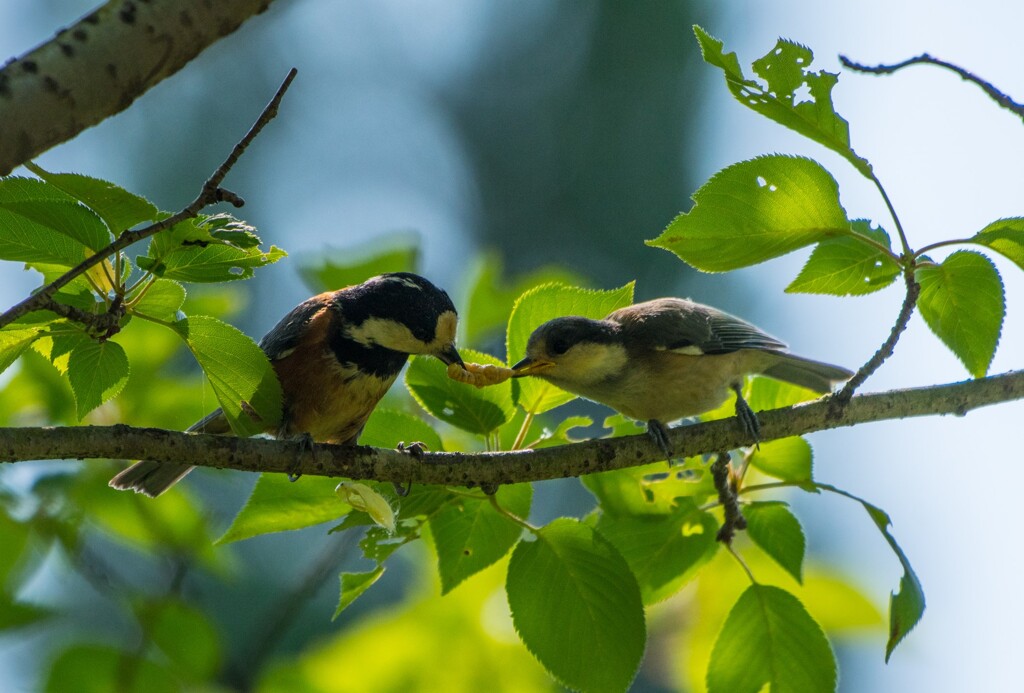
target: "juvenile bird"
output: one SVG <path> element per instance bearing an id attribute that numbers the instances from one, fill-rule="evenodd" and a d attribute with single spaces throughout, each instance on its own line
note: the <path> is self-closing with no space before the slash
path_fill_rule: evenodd
<path id="1" fill-rule="evenodd" d="M 536 376 L 577 395 L 604 404 L 632 418 L 648 422 L 648 431 L 667 456 L 671 456 L 665 423 L 703 413 L 720 406 L 731 389 L 737 394 L 736 414 L 755 443 L 759 434 L 758 420 L 741 394 L 743 379 L 748 374 L 759 374 L 825 393 L 854 374 L 847 369 L 785 353 L 786 345 L 753 325 L 720 310 L 685 299 L 662 298 L 616 310 L 601 321 L 575 316 L 556 318 L 537 327 L 528 340 L 525 357 L 513 367 L 513 377 Z"/>
<path id="2" fill-rule="evenodd" d="M 370 414 L 396 378 L 411 354 L 433 355 L 447 364 L 463 364 L 455 345 L 457 312 L 448 294 L 424 278 L 413 273 L 391 273 L 374 277 L 361 284 L 315 296 L 294 307 L 258 344 L 269 357 L 282 387 L 283 413 L 280 425 L 266 432 L 282 438 L 308 435 L 312 440 L 346 445 L 355 444 Z M 162 494 L 192 469 L 190 465 L 146 460 L 137 462 L 114 477 L 109 485 L 118 489 L 132 489 L 152 497 Z M 191 426 L 187 431 L 220 434 L 232 433 L 223 412 L 218 409 Z"/>

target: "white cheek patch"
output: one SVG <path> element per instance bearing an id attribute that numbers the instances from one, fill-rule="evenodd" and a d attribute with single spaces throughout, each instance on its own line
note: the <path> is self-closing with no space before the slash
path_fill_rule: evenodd
<path id="1" fill-rule="evenodd" d="M 348 326 L 346 332 L 348 336 L 359 343 L 368 346 L 378 345 L 390 349 L 406 353 L 417 353 L 422 349 L 423 343 L 416 339 L 405 325 L 389 319 L 375 318 L 369 318 L 357 326 Z"/>
<path id="2" fill-rule="evenodd" d="M 446 311 L 439 316 L 435 330 L 435 338 L 432 344 L 441 347 L 454 343 L 457 329 L 457 315 L 451 311 Z"/>

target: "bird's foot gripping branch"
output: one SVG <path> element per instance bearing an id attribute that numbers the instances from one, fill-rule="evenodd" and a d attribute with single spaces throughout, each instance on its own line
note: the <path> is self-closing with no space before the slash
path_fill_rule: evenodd
<path id="1" fill-rule="evenodd" d="M 200 214 L 208 203 L 240 200 L 219 186 L 230 167 L 276 109 L 284 88 L 191 205 L 172 215 L 107 182 L 29 167 L 37 177 L 0 179 L 0 259 L 24 263 L 42 274 L 44 287 L 0 317 L 0 368 L 19 364 L 4 387 L 4 401 L 44 400 L 52 420 L 102 419 L 116 404 L 128 421 L 158 409 L 171 419 L 198 390 L 164 369 L 175 342 L 184 342 L 205 374 L 221 409 L 194 426 L 195 434 L 123 427 L 0 430 L 3 459 L 130 458 L 187 469 L 192 465 L 265 472 L 217 544 L 334 521 L 332 532 L 364 531 L 359 545 L 372 570 L 343 573 L 337 615 L 382 577 L 392 554 L 428 533 L 443 594 L 509 556 L 504 582 L 515 631 L 549 674 L 575 690 L 625 690 L 636 674 L 647 644 L 646 615 L 691 582 L 728 589 L 698 611 L 708 638 L 705 684 L 713 692 L 804 682 L 804 691 L 831 691 L 837 684 L 836 662 L 812 600 L 867 604 L 855 589 L 806 567 L 804 530 L 779 490 L 837 494 L 861 504 L 894 553 L 904 575 L 891 600 L 886 657 L 921 619 L 924 593 L 881 508 L 814 478 L 807 432 L 903 416 L 955 413 L 1024 396 L 1024 374 L 986 377 L 1004 318 L 1003 288 L 990 251 L 1024 268 L 1024 218 L 1000 219 L 962 238 L 914 248 L 870 163 L 850 146 L 849 125 L 831 106 L 836 75 L 811 69 L 811 51 L 784 40 L 752 66 L 759 79 L 745 77 L 735 54 L 697 27 L 699 49 L 742 104 L 838 153 L 876 187 L 889 212 L 897 247 L 881 224 L 851 215 L 840 205 L 837 182 L 819 163 L 805 157 L 766 155 L 722 169 L 693 195 L 694 205 L 650 242 L 703 271 L 723 273 L 813 245 L 809 259 L 787 290 L 845 296 L 870 294 L 903 279 L 906 297 L 882 347 L 856 372 L 786 354 L 781 343 L 747 323 L 703 305 L 671 299 L 633 305 L 633 285 L 600 292 L 571 286 L 564 270 L 540 271 L 511 289 L 496 282 L 499 267 L 477 272 L 462 303 L 412 271 L 415 252 L 389 252 L 364 261 L 306 263 L 302 274 L 317 296 L 294 309 L 259 344 L 222 321 L 226 303 L 184 287 L 240 280 L 285 255 L 275 247 L 264 249 L 252 228 L 231 216 Z M 156 502 L 108 490 L 93 465 L 83 465 L 66 480 L 42 479 L 25 500 L 0 492 L 0 518 L 24 552 L 68 540 L 68 518 L 88 513 L 111 534 L 195 563 L 214 562 L 204 517 L 188 494 L 175 489 Z M 854 391 L 890 356 L 915 309 L 976 380 L 932 388 L 854 396 Z M 577 476 L 596 504 L 584 517 L 530 523 L 534 481 Z M 604 421 L 605 437 L 581 442 L 576 429 L 594 425 L 589 417 L 551 414 L 580 394 L 621 411 Z M 504 326 L 506 360 L 454 344 L 456 304 L 464 303 L 460 329 L 473 347 Z M 747 373 L 737 394 L 757 416 L 741 427 L 727 393 Z M 412 353 L 403 384 L 413 400 L 380 400 Z M 24 620 L 36 617 L 15 592 L 0 594 Z M 639 433 L 634 418 L 659 424 L 660 444 Z M 664 429 L 661 422 L 694 414 L 704 423 Z M 412 440 L 432 451 L 411 456 L 394 448 Z M 974 246 L 938 259 L 930 255 L 954 243 Z M 74 407 L 60 406 L 63 383 L 70 384 Z M 124 656 L 156 666 L 141 648 Z M 839 394 L 811 401 L 849 377 Z M 288 440 L 246 438 L 269 430 Z M 302 433 L 340 446 L 303 443 Z"/>

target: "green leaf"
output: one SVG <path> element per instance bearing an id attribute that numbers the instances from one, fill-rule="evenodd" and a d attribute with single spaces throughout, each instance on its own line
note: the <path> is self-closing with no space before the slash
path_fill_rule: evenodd
<path id="1" fill-rule="evenodd" d="M 494 386 L 478 388 L 448 378 L 445 365 L 433 357 L 418 356 L 413 358 L 405 375 L 405 383 L 409 391 L 419 404 L 434 417 L 477 435 L 488 435 L 511 418 L 515 410 L 510 380 Z M 498 359 L 485 353 L 464 349 L 459 351 L 466 361 L 495 365 L 505 365 Z"/>
<path id="2" fill-rule="evenodd" d="M 497 252 L 488 252 L 479 257 L 469 271 L 467 298 L 460 308 L 459 328 L 463 331 L 459 342 L 474 345 L 480 343 L 493 331 L 505 325 L 517 298 L 533 287 L 544 284 L 555 283 L 578 286 L 584 283 L 584 278 L 558 265 L 544 266 L 526 274 L 515 277 L 513 281 L 504 278 L 502 258 Z"/>
<path id="3" fill-rule="evenodd" d="M 115 690 L 121 693 L 180 693 L 182 684 L 168 671 L 149 660 L 110 647 L 90 644 L 73 646 L 59 653 L 50 667 L 44 688 L 45 693 L 64 693 L 71 689 L 78 693 L 108 693 Z M 128 677 L 124 673 L 129 665 L 132 676 Z"/>
<path id="4" fill-rule="evenodd" d="M 314 293 L 336 290 L 363 282 L 373 276 L 390 272 L 416 271 L 419 263 L 419 242 L 416 234 L 398 233 L 382 238 L 375 238 L 372 243 L 351 248 L 319 250 L 315 255 L 305 255 L 299 258 L 299 274 L 306 286 Z"/>
<path id="5" fill-rule="evenodd" d="M 6 512 L 0 509 L 0 534 L 3 538 L 4 549 L 0 554 L 0 602 L 7 596 L 7 590 L 16 586 L 16 582 L 11 576 L 16 574 L 16 567 L 23 562 L 25 549 L 28 544 L 31 526 L 28 522 L 19 522 L 10 517 Z"/>
<path id="6" fill-rule="evenodd" d="M 671 596 L 693 577 L 697 570 L 714 556 L 718 548 L 716 538 L 718 523 L 710 514 L 699 509 L 691 499 L 678 499 L 678 507 L 669 515 L 619 516 L 603 513 L 598 521 L 596 529 L 615 546 L 626 560 L 639 583 L 644 603 L 650 605 Z"/>
<path id="7" fill-rule="evenodd" d="M 753 69 L 764 83 L 748 79 L 744 76 L 735 53 L 724 53 L 722 41 L 711 36 L 695 24 L 694 29 L 705 62 L 722 69 L 729 89 L 736 99 L 749 108 L 835 151 L 846 159 L 866 177 L 872 178 L 871 164 L 856 154 L 850 146 L 849 123 L 835 112 L 831 93 L 839 76 L 825 71 L 815 72 L 808 70 L 814 56 L 809 48 L 780 38 L 775 48 L 753 64 Z"/>
<path id="8" fill-rule="evenodd" d="M 747 533 L 750 539 L 799 582 L 803 583 L 802 568 L 806 545 L 806 540 L 799 522 L 784 502 L 780 501 L 751 502 L 743 507 L 743 513 L 747 521 Z"/>
<path id="9" fill-rule="evenodd" d="M 421 418 L 405 412 L 378 406 L 371 414 L 359 438 L 359 444 L 376 447 L 393 449 L 400 443 L 409 444 L 415 442 L 423 443 L 431 451 L 442 451 L 444 447 L 441 438 L 434 429 Z"/>
<path id="10" fill-rule="evenodd" d="M 570 436 L 570 431 L 576 428 L 585 428 L 593 425 L 593 419 L 586 416 L 571 416 L 560 421 L 554 430 L 544 428 L 541 436 L 527 447 L 537 449 L 579 442 L 585 438 L 576 439 Z"/>
<path id="11" fill-rule="evenodd" d="M 14 601 L 7 593 L 0 591 L 0 635 L 11 636 L 7 631 L 33 625 L 54 615 L 50 610 L 34 605 Z"/>
<path id="12" fill-rule="evenodd" d="M 298 529 L 333 520 L 349 512 L 350 507 L 339 499 L 335 492 L 339 480 L 320 477 L 303 477 L 292 484 L 284 474 L 261 474 L 249 498 L 228 529 L 215 543 L 223 544 L 264 534 Z"/>
<path id="13" fill-rule="evenodd" d="M 40 263 L 69 268 L 78 264 L 90 253 L 84 244 L 33 220 L 4 208 L 0 208 L 0 260 L 19 261 L 29 263 Z"/>
<path id="14" fill-rule="evenodd" d="M 997 251 L 1012 261 L 1020 268 L 1024 270 L 1024 218 L 1017 217 L 1001 219 L 989 224 L 969 240 Z"/>
<path id="15" fill-rule="evenodd" d="M 751 460 L 752 466 L 769 475 L 786 481 L 805 482 L 812 480 L 813 464 L 813 457 L 811 447 L 805 439 L 797 436 L 762 443 L 753 453 Z"/>
<path id="16" fill-rule="evenodd" d="M 920 267 L 915 275 L 922 289 L 916 303 L 924 319 L 930 328 L 962 362 L 973 377 L 986 376 L 998 343 L 1005 314 L 1003 283 L 993 263 L 986 256 L 970 251 L 959 251 L 950 255 L 940 265 Z"/>
<path id="17" fill-rule="evenodd" d="M 173 329 L 181 335 L 209 380 L 220 405 L 236 435 L 245 437 L 277 428 L 281 418 L 281 390 L 279 382 L 267 356 L 252 339 L 232 326 L 209 316 L 192 316 L 174 323 Z"/>
<path id="18" fill-rule="evenodd" d="M 19 329 L 8 329 L 0 330 L 0 374 L 14 363 L 17 359 L 34 341 L 38 339 L 43 331 L 43 327 L 30 327 Z"/>
<path id="19" fill-rule="evenodd" d="M 745 590 L 730 612 L 715 642 L 707 672 L 707 693 L 758 693 L 767 685 L 773 693 L 830 693 L 836 689 L 837 671 L 834 655 L 824 633 L 795 596 L 778 587 L 754 584 Z"/>
<path id="20" fill-rule="evenodd" d="M 633 679 L 643 654 L 646 634 L 643 608 L 640 591 L 627 563 L 611 544 L 593 529 L 571 518 L 560 518 L 541 529 L 534 541 L 521 541 L 514 550 L 509 564 L 506 588 L 514 626 L 529 650 L 557 679 L 570 688 L 587 691 L 624 691 Z"/>
<path id="21" fill-rule="evenodd" d="M 0 177 L 0 207 L 9 202 L 30 201 L 56 201 L 73 202 L 74 198 L 64 192 L 57 187 L 39 179 L 18 176 Z"/>
<path id="22" fill-rule="evenodd" d="M 141 256 L 136 259 L 139 268 L 166 279 L 202 283 L 213 283 L 248 279 L 253 276 L 255 269 L 274 263 L 288 254 L 274 245 L 265 253 L 256 248 L 243 249 L 230 245 L 212 245 L 187 247 L 179 251 L 171 253 L 161 262 L 154 261 L 150 256 Z"/>
<path id="23" fill-rule="evenodd" d="M 146 624 L 148 635 L 173 664 L 175 673 L 192 682 L 206 681 L 216 673 L 220 665 L 223 653 L 217 630 L 203 612 L 183 602 L 175 600 L 163 600 L 141 609 L 140 622 Z"/>
<path id="24" fill-rule="evenodd" d="M 176 322 L 180 317 L 179 312 L 186 297 L 186 290 L 180 283 L 166 279 L 156 279 L 149 285 L 141 289 L 141 298 L 132 307 L 132 311 L 154 318 L 168 322 Z"/>
<path id="25" fill-rule="evenodd" d="M 84 245 L 94 251 L 102 249 L 112 241 L 112 236 L 102 221 L 94 212 L 73 201 L 49 200 L 22 200 L 0 203 L 0 208 L 21 216 L 28 220 L 41 225 Z"/>
<path id="26" fill-rule="evenodd" d="M 415 523 L 397 525 L 395 533 L 379 526 L 373 526 L 368 529 L 365 536 L 359 543 L 365 557 L 380 564 L 387 560 L 393 553 L 406 544 L 419 538 L 419 526 Z"/>
<path id="27" fill-rule="evenodd" d="M 594 319 L 602 319 L 614 310 L 630 305 L 633 299 L 634 282 L 614 290 L 598 291 L 559 284 L 548 284 L 533 288 L 519 297 L 512 310 L 508 325 L 506 347 L 510 361 L 517 361 L 524 356 L 529 337 L 536 328 L 549 320 L 563 316 L 576 315 Z M 575 399 L 576 395 L 564 391 L 538 378 L 527 377 L 516 380 L 518 391 L 517 403 L 530 413 L 539 414 Z"/>
<path id="28" fill-rule="evenodd" d="M 508 552 L 521 536 L 523 527 L 497 511 L 488 498 L 478 499 L 463 496 L 441 506 L 430 518 L 430 527 L 435 540 L 442 593 L 447 594 L 464 580 L 496 562 Z M 532 497 L 532 486 L 527 483 L 500 487 L 495 497 L 500 507 L 525 520 L 529 513 Z"/>
<path id="29" fill-rule="evenodd" d="M 152 203 L 109 182 L 78 174 L 48 172 L 30 162 L 25 164 L 28 169 L 52 185 L 85 204 L 101 217 L 112 232 L 118 234 L 144 221 L 156 220 L 161 214 Z"/>
<path id="30" fill-rule="evenodd" d="M 128 380 L 130 368 L 127 356 L 120 344 L 112 341 L 97 342 L 91 340 L 78 344 L 70 353 L 67 370 L 67 374 L 75 397 L 79 419 L 109 399 L 119 394 Z"/>
<path id="31" fill-rule="evenodd" d="M 385 567 L 378 564 L 373 571 L 360 573 L 341 573 L 340 578 L 340 594 L 338 606 L 332 617 L 333 622 L 346 608 L 378 581 L 385 571 Z"/>
<path id="32" fill-rule="evenodd" d="M 719 171 L 693 195 L 694 205 L 690 212 L 678 215 L 659 237 L 646 243 L 672 252 L 685 262 L 704 272 L 723 272 L 759 263 L 788 253 L 799 248 L 836 236 L 849 236 L 852 225 L 839 201 L 837 183 L 821 165 L 811 159 L 779 155 L 769 155 L 738 163 Z"/>
<path id="33" fill-rule="evenodd" d="M 825 239 L 818 244 L 799 274 L 785 290 L 790 293 L 828 294 L 842 296 L 868 294 L 890 286 L 900 273 L 900 267 L 894 259 L 880 249 L 861 240 L 858 236 L 864 236 L 880 243 L 887 248 L 892 248 L 889 236 L 882 228 L 872 229 L 866 220 L 854 220 L 853 225 L 854 235 Z"/>

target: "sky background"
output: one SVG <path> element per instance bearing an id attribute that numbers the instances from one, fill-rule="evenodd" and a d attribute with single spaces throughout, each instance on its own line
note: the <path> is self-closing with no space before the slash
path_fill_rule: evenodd
<path id="1" fill-rule="evenodd" d="M 785 294 L 807 251 L 728 275 L 695 275 L 662 251 L 644 248 L 710 175 L 735 162 L 770 152 L 813 156 L 834 174 L 847 214 L 893 226 L 874 188 L 838 156 L 745 109 L 731 98 L 717 69 L 700 67 L 689 24 L 698 22 L 738 54 L 745 71 L 782 36 L 812 47 L 816 67 L 839 72 L 838 53 L 862 63 L 895 62 L 926 52 L 970 70 L 1024 101 L 1023 5 L 1004 2 L 755 2 L 659 4 L 667 20 L 659 23 L 648 2 L 644 22 L 600 4 L 528 1 L 505 5 L 461 0 L 371 3 L 280 0 L 269 10 L 145 96 L 132 108 L 39 158 L 43 166 L 111 179 L 173 210 L 186 203 L 259 111 L 292 64 L 301 71 L 278 117 L 244 157 L 226 184 L 248 200 L 242 216 L 295 258 L 412 229 L 423 239 L 423 272 L 446 286 L 458 285 L 468 258 L 483 248 L 499 247 L 514 270 L 564 260 L 607 289 L 638 277 L 638 299 L 679 292 L 737 313 L 785 339 L 797 353 L 854 367 L 865 361 L 885 338 L 903 300 L 900 285 L 858 300 Z M 855 493 L 886 509 L 929 598 L 925 617 L 885 666 L 880 636 L 842 650 L 841 691 L 1016 691 L 1024 610 L 1018 582 L 1023 566 L 1014 512 L 1024 477 L 1018 434 L 1024 403 L 1018 402 L 951 417 L 881 423 L 812 435 L 817 478 Z M 1024 131 L 1021 120 L 951 73 L 919 65 L 885 78 L 843 72 L 833 93 L 836 110 L 849 121 L 853 148 L 873 163 L 914 246 L 972 234 L 996 218 L 1024 215 Z M 901 568 L 860 507 L 832 498 L 795 498 L 812 553 L 848 570 L 882 608 L 898 582 Z M 863 389 L 878 390 L 963 380 L 968 373 L 916 315 L 893 356 Z M 0 5 L 0 57 L 21 54 L 91 8 L 92 2 L 9 0 Z M 268 268 L 241 327 L 258 337 L 306 293 L 290 261 Z M 997 256 L 1006 287 L 1007 319 L 991 373 L 1020 368 L 1024 341 L 1024 281 L 1018 268 Z M 35 286 L 36 277 L 9 263 L 0 267 L 0 301 L 9 305 Z M 597 48 L 617 41 L 616 60 L 602 63 Z M 630 98 L 613 97 L 626 84 Z"/>

